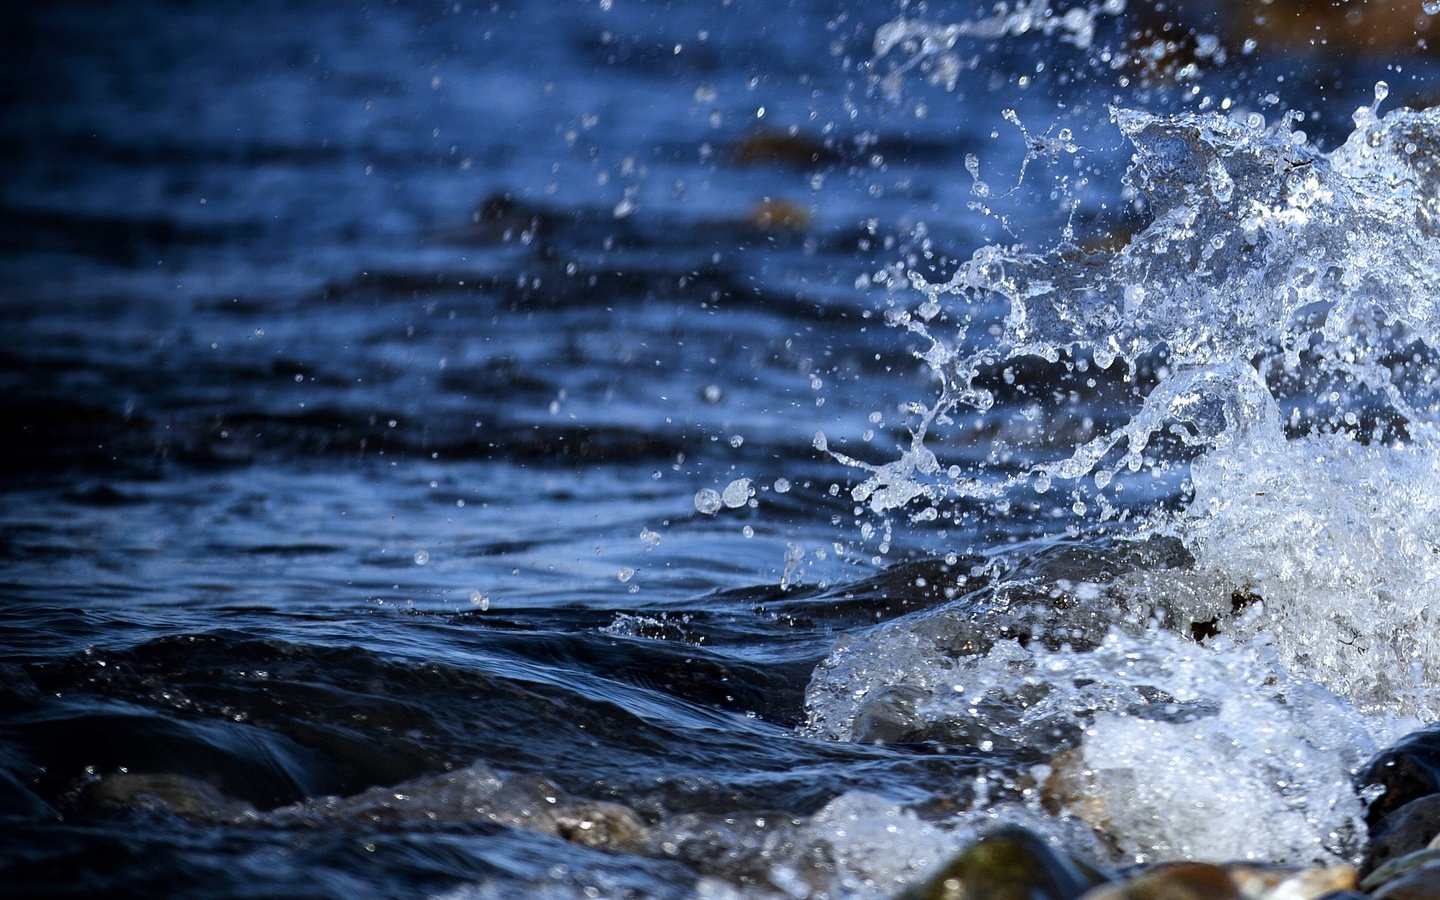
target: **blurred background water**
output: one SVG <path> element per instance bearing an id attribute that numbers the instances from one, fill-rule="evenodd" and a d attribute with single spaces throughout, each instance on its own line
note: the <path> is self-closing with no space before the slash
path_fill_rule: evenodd
<path id="1" fill-rule="evenodd" d="M 0 195 L 0 881 L 17 894 L 394 896 L 432 893 L 687 896 L 705 875 L 744 889 L 790 890 L 783 865 L 830 854 L 788 830 L 851 790 L 936 809 L 968 800 L 970 780 L 1024 755 L 920 743 L 850 744 L 798 736 L 807 681 L 838 635 L 944 601 L 947 585 L 994 549 L 1092 529 L 1056 499 L 1030 497 L 1007 514 L 915 523 L 858 515 L 848 490 L 858 477 L 814 442 L 882 463 L 904 442 L 904 407 L 934 394 L 914 336 L 885 324 L 896 266 L 944 276 L 985 242 L 1050 241 L 1067 220 L 1098 241 L 1131 216 L 1119 175 L 1131 152 L 1107 119 L 1111 101 L 1163 111 L 1210 108 L 1304 109 L 1311 138 L 1334 143 L 1382 77 L 1399 103 L 1433 101 L 1434 56 L 1370 23 L 1341 45 L 1329 19 L 1285 33 L 1244 4 L 1083 6 L 1095 35 L 1030 28 L 966 39 L 953 61 L 876 54 L 876 32 L 902 14 L 934 22 L 980 20 L 988 5 L 840 2 L 498 0 L 492 3 L 64 3 L 5 13 Z M 1041 163 L 1006 195 L 1035 139 L 1065 130 L 1089 150 L 1083 168 Z M 544 809 L 597 802 L 604 840 Z M 660 824 L 669 842 L 634 853 L 625 828 Z M 1119 414 L 1097 399 L 1075 410 L 1081 432 Z M 993 421 L 953 453 L 981 458 L 1002 425 Z M 995 196 L 981 198 L 965 161 L 973 153 Z"/>

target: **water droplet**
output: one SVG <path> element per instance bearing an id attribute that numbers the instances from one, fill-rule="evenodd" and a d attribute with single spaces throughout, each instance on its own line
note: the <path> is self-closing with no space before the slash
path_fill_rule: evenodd
<path id="1" fill-rule="evenodd" d="M 732 508 L 737 508 L 745 505 L 754 493 L 750 478 L 740 478 L 733 481 L 725 487 L 721 497 L 725 506 Z"/>
<path id="2" fill-rule="evenodd" d="M 1440 14 L 1440 0 L 1426 0 L 1422 4 L 1422 10 L 1428 15 L 1435 15 Z"/>
<path id="3" fill-rule="evenodd" d="M 792 486 L 790 481 L 783 477 L 779 477 L 774 482 L 773 487 L 776 493 L 784 494 L 788 492 Z"/>
<path id="4" fill-rule="evenodd" d="M 618 580 L 622 583 L 627 583 L 633 578 L 636 573 L 635 569 L 631 567 L 623 567 L 618 571 L 617 576 Z"/>
<path id="5" fill-rule="evenodd" d="M 704 488 L 696 493 L 694 499 L 694 505 L 697 511 L 706 515 L 713 515 L 722 508 L 722 502 L 720 494 L 711 488 Z"/>
<path id="6" fill-rule="evenodd" d="M 427 551 L 421 550 L 420 551 L 416 551 L 413 558 L 416 565 L 422 566 L 427 564 L 430 558 L 430 555 Z"/>

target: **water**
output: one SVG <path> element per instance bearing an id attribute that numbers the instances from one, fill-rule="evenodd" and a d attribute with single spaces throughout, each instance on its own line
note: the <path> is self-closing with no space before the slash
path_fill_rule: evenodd
<path id="1" fill-rule="evenodd" d="M 1434 102 L 1433 23 L 1396 24 L 1369 6 L 1356 23 L 1243 17 L 1215 3 L 1167 14 L 1141 2 L 1066 6 L 614 2 L 516 5 L 69 7 L 24 14 L 9 31 L 3 141 L 0 560 L 0 801 L 3 883 L 21 893 L 541 896 L 888 896 L 996 822 L 1016 822 L 1109 865 L 1181 858 L 1324 862 L 1361 852 L 1364 808 L 1349 779 L 1370 753 L 1440 712 L 1440 647 L 1432 636 L 1440 527 L 1435 381 L 1439 121 Z"/>

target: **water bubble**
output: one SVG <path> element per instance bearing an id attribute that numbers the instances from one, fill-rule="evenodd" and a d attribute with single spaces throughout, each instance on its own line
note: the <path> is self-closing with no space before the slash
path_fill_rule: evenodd
<path id="1" fill-rule="evenodd" d="M 415 552 L 413 558 L 416 565 L 425 566 L 429 561 L 430 555 L 427 551 L 421 550 Z"/>
<path id="2" fill-rule="evenodd" d="M 1440 0 L 1426 0 L 1422 4 L 1422 10 L 1428 15 L 1435 15 L 1440 14 Z"/>
<path id="3" fill-rule="evenodd" d="M 783 477 L 779 477 L 774 480 L 773 488 L 776 493 L 784 494 L 790 490 L 792 486 L 790 481 Z"/>
<path id="4" fill-rule="evenodd" d="M 704 400 L 709 403 L 717 403 L 723 398 L 723 390 L 717 385 L 712 384 L 706 386 L 703 390 L 702 395 Z"/>
<path id="5" fill-rule="evenodd" d="M 695 495 L 694 500 L 695 509 L 699 512 L 706 515 L 713 515 L 722 508 L 722 499 L 718 492 L 709 488 L 700 489 Z"/>
<path id="6" fill-rule="evenodd" d="M 629 567 L 623 567 L 618 571 L 617 576 L 618 580 L 622 583 L 627 583 L 633 578 L 636 573 L 636 569 Z"/>
<path id="7" fill-rule="evenodd" d="M 488 611 L 490 602 L 488 595 L 479 591 L 472 590 L 469 595 L 471 604 L 478 607 L 482 611 Z"/>

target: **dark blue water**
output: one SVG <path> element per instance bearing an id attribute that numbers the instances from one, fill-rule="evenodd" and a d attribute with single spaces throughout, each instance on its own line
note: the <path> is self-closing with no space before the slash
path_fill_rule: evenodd
<path id="1" fill-rule="evenodd" d="M 926 63 L 883 85 L 902 57 L 875 59 L 874 36 L 899 5 L 807 2 L 504 2 L 473 4 L 66 4 L 6 15 L 0 181 L 0 888 L 20 895 L 351 896 L 688 896 L 695 892 L 884 894 L 814 822 L 840 796 L 876 795 L 929 822 L 973 801 L 973 778 L 1029 757 L 923 738 L 852 744 L 799 736 L 810 674 L 840 636 L 953 599 L 1003 547 L 1008 566 L 1044 565 L 1054 537 L 1102 538 L 1059 497 L 1026 494 L 999 516 L 970 506 L 942 522 L 872 518 L 849 495 L 862 474 L 814 448 L 818 431 L 831 447 L 879 464 L 906 442 L 904 404 L 934 399 L 919 337 L 885 324 L 895 294 L 876 273 L 908 268 L 943 278 L 984 242 L 1047 241 L 1068 221 L 1093 235 L 1130 226 L 1120 171 L 1130 155 L 1104 110 L 1114 99 L 1163 111 L 1280 89 L 1317 138 L 1341 138 L 1378 76 L 1419 97 L 1428 62 L 1355 52 L 1315 81 L 1305 48 L 1239 53 L 1189 81 L 1108 64 L 1101 56 L 1170 20 L 1144 3 L 1097 19 L 1093 46 L 1015 34 L 973 40 L 955 86 L 926 83 Z M 980 204 L 964 161 L 974 153 L 998 192 L 1015 180 L 1026 142 L 1007 108 L 1036 136 L 1069 128 L 1091 151 L 1084 168 L 1039 164 L 1015 193 Z M 1078 434 L 1115 418 L 1126 387 L 1036 380 L 1041 402 L 1072 410 Z M 977 423 L 954 457 L 984 459 L 1002 425 Z M 1017 440 L 1010 466 L 1076 438 L 1051 432 Z M 979 15 L 978 3 L 908 10 L 938 23 Z M 1210 33 L 1230 13 L 1217 4 L 1174 22 Z M 1179 482 L 1162 484 L 1136 504 L 1174 502 Z M 697 491 L 724 492 L 718 513 L 697 511 Z"/>

